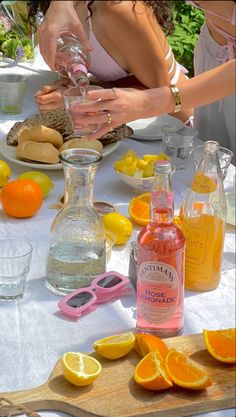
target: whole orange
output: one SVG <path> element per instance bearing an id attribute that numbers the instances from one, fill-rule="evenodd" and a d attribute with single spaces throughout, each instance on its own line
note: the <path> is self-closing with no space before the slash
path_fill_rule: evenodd
<path id="1" fill-rule="evenodd" d="M 2 206 L 6 214 L 13 217 L 20 218 L 25 218 L 33 216 L 40 208 L 43 201 L 43 197 L 42 192 L 40 187 L 37 183 L 32 180 L 28 179 L 17 179 L 9 182 L 2 188 L 1 197 L 0 195 Z"/>

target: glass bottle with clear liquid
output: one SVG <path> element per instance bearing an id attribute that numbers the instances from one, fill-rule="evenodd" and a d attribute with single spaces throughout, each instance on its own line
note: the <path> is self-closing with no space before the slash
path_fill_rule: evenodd
<path id="1" fill-rule="evenodd" d="M 64 205 L 54 220 L 51 227 L 50 245 L 47 262 L 46 285 L 49 289 L 58 294 L 66 294 L 77 288 L 88 286 L 97 275 L 105 272 L 106 260 L 105 235 L 101 218 L 97 213 L 93 207 L 93 187 L 95 174 L 98 167 L 102 160 L 103 156 L 98 152 L 86 149 L 70 149 L 62 152 L 60 158 L 63 164 L 65 179 L 65 184 Z"/>
<path id="2" fill-rule="evenodd" d="M 196 171 L 191 187 L 188 192 L 183 206 L 182 213 L 183 228 L 186 239 L 186 266 L 185 273 L 186 277 L 185 284 L 186 288 L 197 291 L 209 291 L 215 289 L 219 285 L 221 274 L 221 268 L 224 240 L 225 226 L 225 222 L 227 211 L 227 207 L 218 154 L 219 148 L 219 143 L 214 141 L 207 141 L 205 144 L 203 154 Z"/>
<path id="3" fill-rule="evenodd" d="M 138 332 L 148 332 L 163 337 L 170 337 L 181 333 L 183 329 L 184 319 L 184 273 L 185 251 L 185 239 L 183 233 L 175 224 L 173 220 L 174 216 L 174 197 L 171 185 L 171 178 L 172 168 L 169 161 L 157 161 L 154 168 L 154 185 L 151 194 L 151 219 L 149 224 L 139 233 L 137 241 L 138 250 L 137 261 L 137 323 L 136 325 Z"/>
<path id="4" fill-rule="evenodd" d="M 88 69 L 90 62 L 90 57 L 86 49 L 81 46 L 78 39 L 71 33 L 64 33 L 57 39 L 57 48 L 55 64 L 56 69 L 60 75 L 65 76 L 70 78 L 74 85 L 78 86 L 81 91 L 86 91 L 89 84 L 88 73 Z"/>

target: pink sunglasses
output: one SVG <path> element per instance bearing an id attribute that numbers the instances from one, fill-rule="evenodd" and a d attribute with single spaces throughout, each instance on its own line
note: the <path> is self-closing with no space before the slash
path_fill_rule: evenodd
<path id="1" fill-rule="evenodd" d="M 129 295 L 131 292 L 131 288 L 123 288 L 130 282 L 129 278 L 114 271 L 111 271 L 104 274 L 100 275 L 92 281 L 91 285 L 88 287 L 81 288 L 72 292 L 68 295 L 64 297 L 59 301 L 58 306 L 65 314 L 74 317 L 80 317 L 93 311 L 97 308 L 99 304 L 106 302 L 113 298 L 118 297 L 125 295 Z"/>

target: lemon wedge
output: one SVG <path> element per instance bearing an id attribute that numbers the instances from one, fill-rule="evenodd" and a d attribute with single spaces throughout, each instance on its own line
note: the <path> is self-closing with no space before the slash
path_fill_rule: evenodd
<path id="1" fill-rule="evenodd" d="M 94 382 L 99 375 L 102 369 L 101 364 L 94 358 L 90 356 L 77 352 L 67 352 L 62 356 L 63 374 L 68 381 L 77 386 L 85 386 L 90 384 Z"/>
<path id="2" fill-rule="evenodd" d="M 114 335 L 95 341 L 93 345 L 94 350 L 100 355 L 105 358 L 110 359 L 117 359 L 122 357 L 129 353 L 133 349 L 135 342 L 135 336 L 131 331 L 126 333 L 118 334 Z"/>

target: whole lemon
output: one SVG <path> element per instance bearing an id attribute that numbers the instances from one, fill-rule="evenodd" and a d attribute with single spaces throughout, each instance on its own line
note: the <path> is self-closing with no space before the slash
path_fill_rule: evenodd
<path id="1" fill-rule="evenodd" d="M 131 235 L 133 230 L 133 227 L 131 221 L 126 217 L 117 212 L 113 212 L 105 214 L 102 218 L 104 227 L 104 228 L 108 230 L 114 235 L 116 240 L 115 244 L 120 245 L 121 245 L 127 242 Z"/>
<path id="2" fill-rule="evenodd" d="M 45 198 L 49 193 L 54 186 L 54 184 L 50 178 L 49 176 L 44 173 L 37 171 L 28 171 L 18 176 L 18 179 L 30 179 L 34 181 L 39 185 L 41 189 L 43 194 L 43 198 Z"/>
<path id="3" fill-rule="evenodd" d="M 4 186 L 8 181 L 11 175 L 11 170 L 9 166 L 5 161 L 1 160 L 0 161 L 0 187 Z"/>

